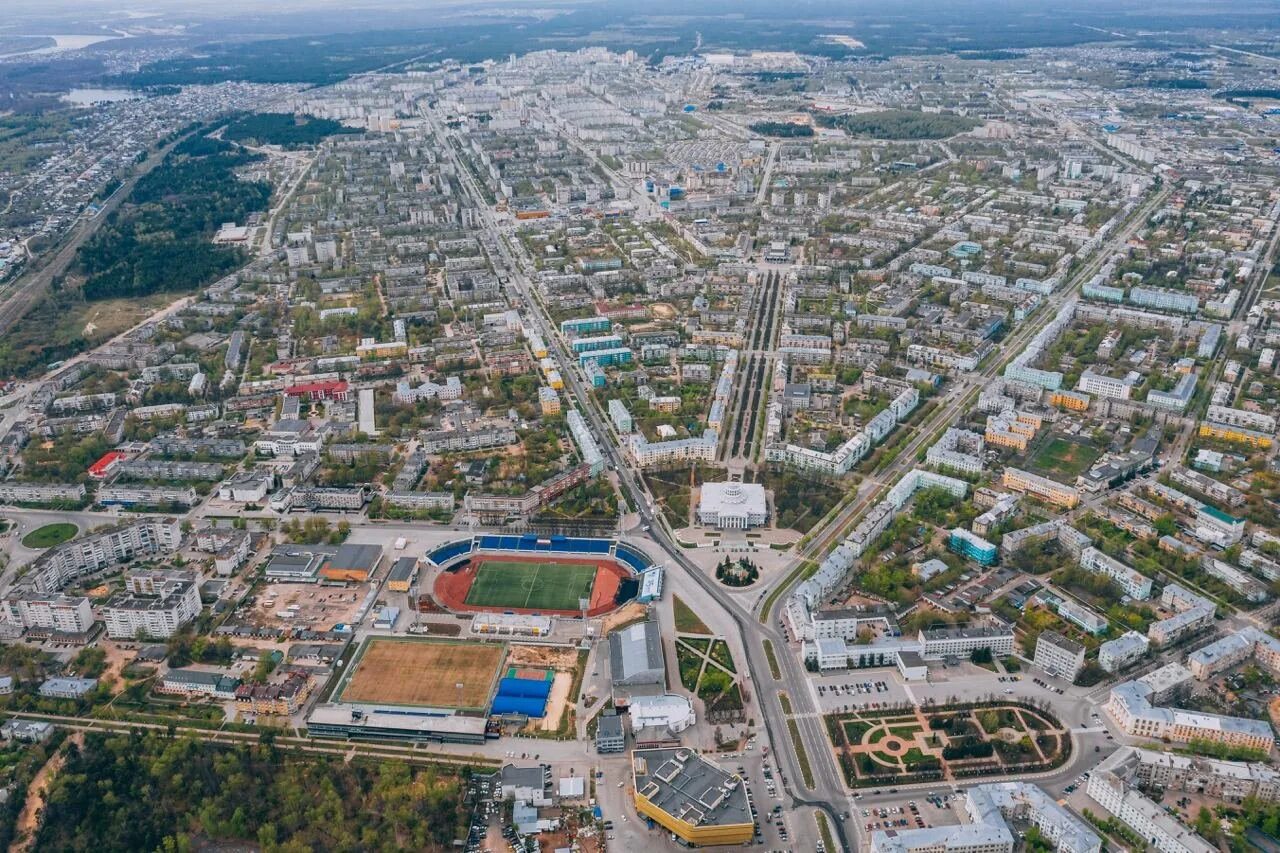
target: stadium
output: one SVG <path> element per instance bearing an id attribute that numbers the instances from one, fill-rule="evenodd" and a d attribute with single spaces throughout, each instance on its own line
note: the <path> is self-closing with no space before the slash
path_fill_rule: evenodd
<path id="1" fill-rule="evenodd" d="M 640 587 L 639 575 L 652 565 L 648 557 L 633 547 L 612 539 L 526 535 L 478 535 L 443 545 L 426 555 L 427 564 L 441 568 L 432 592 L 437 602 L 450 611 L 582 616 L 593 617 L 605 614 L 636 598 Z"/>

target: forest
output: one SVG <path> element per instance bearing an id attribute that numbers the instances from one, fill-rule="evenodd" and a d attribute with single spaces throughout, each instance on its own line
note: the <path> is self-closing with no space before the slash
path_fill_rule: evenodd
<path id="1" fill-rule="evenodd" d="M 361 129 L 346 126 L 337 121 L 307 115 L 297 116 L 291 113 L 255 113 L 242 116 L 229 123 L 223 133 L 223 139 L 262 145 L 278 145 L 288 150 L 315 145 L 332 135 L 363 133 Z"/>
<path id="2" fill-rule="evenodd" d="M 811 137 L 815 134 L 812 126 L 788 122 L 767 121 L 754 123 L 749 126 L 752 131 L 762 135 L 787 138 L 800 137 Z"/>
<path id="3" fill-rule="evenodd" d="M 926 113 L 913 110 L 891 109 L 864 113 L 832 116 L 816 113 L 815 120 L 822 126 L 842 129 L 852 136 L 868 137 L 878 139 L 898 139 L 917 140 L 942 139 L 976 128 L 981 122 L 975 119 L 947 113 Z"/>
<path id="4" fill-rule="evenodd" d="M 184 292 L 206 285 L 240 266 L 244 260 L 241 250 L 214 245 L 210 239 L 222 222 L 242 222 L 252 213 L 263 211 L 268 205 L 272 189 L 267 183 L 241 181 L 233 170 L 258 158 L 230 145 L 197 136 L 178 144 L 162 163 L 136 183 L 125 204 L 111 214 L 102 227 L 78 249 L 71 270 L 85 280 L 81 291 L 86 300 L 144 296 L 160 292 Z"/>
<path id="5" fill-rule="evenodd" d="M 66 764 L 54 779 L 34 849 L 74 851 L 102 850 L 179 851 L 220 846 L 209 842 L 245 841 L 265 851 L 443 850 L 465 832 L 464 784 L 462 776 L 431 768 L 415 768 L 399 762 L 371 763 L 292 754 L 269 743 L 232 746 L 216 745 L 192 739 L 134 732 L 130 734 L 88 733 L 82 747 L 69 744 Z"/>

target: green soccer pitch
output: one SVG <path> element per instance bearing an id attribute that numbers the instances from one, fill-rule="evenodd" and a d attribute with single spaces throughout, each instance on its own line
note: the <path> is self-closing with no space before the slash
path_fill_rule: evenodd
<path id="1" fill-rule="evenodd" d="M 587 564 L 544 562 L 529 562 L 482 559 L 465 600 L 467 606 L 543 610 L 578 611 L 580 599 L 590 598 L 598 566 Z"/>

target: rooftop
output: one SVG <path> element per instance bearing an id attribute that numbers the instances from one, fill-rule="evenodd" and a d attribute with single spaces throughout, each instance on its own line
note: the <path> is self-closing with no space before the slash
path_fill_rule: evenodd
<path id="1" fill-rule="evenodd" d="M 695 826 L 729 826 L 753 823 L 751 811 L 740 777 L 726 773 L 704 759 L 690 748 L 637 750 L 632 753 L 634 783 L 637 794 L 671 816 Z"/>

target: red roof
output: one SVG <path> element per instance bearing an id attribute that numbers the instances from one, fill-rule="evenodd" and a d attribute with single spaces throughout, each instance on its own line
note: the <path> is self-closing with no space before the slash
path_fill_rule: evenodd
<path id="1" fill-rule="evenodd" d="M 285 395 L 296 396 L 307 394 L 328 393 L 342 393 L 347 391 L 349 387 L 347 381 L 336 380 L 330 381 L 298 384 L 285 389 Z"/>
<path id="2" fill-rule="evenodd" d="M 114 463 L 122 459 L 128 458 L 128 454 L 118 451 L 109 451 L 89 467 L 88 472 L 90 476 L 97 477 L 103 477 Z"/>

